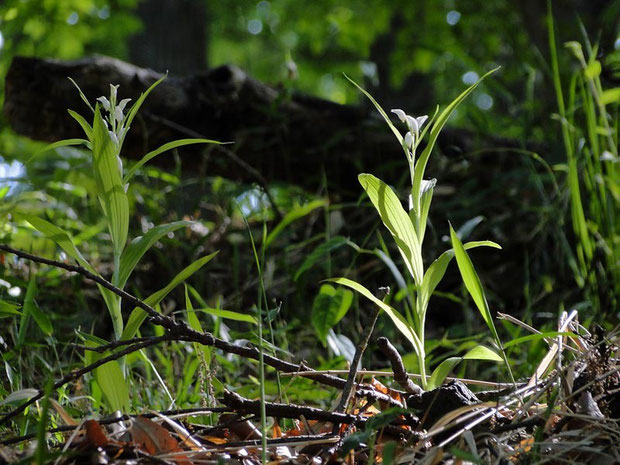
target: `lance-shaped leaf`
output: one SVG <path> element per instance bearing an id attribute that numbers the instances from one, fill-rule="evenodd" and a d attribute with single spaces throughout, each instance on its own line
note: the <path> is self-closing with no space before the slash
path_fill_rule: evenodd
<path id="1" fill-rule="evenodd" d="M 132 106 L 124 122 L 124 126 L 128 129 L 130 126 L 138 111 L 151 91 L 157 86 L 165 79 L 166 79 L 167 75 L 166 75 L 161 78 L 155 82 L 143 93 L 140 96 L 137 100 Z"/>
<path id="2" fill-rule="evenodd" d="M 188 266 L 175 276 L 171 282 L 163 288 L 149 296 L 144 302 L 153 307 L 163 300 L 175 287 L 190 277 L 203 266 L 216 256 L 218 251 L 197 260 Z M 136 307 L 130 315 L 129 319 L 121 337 L 122 341 L 132 338 L 136 333 L 147 316 L 146 312 L 140 308 Z"/>
<path id="3" fill-rule="evenodd" d="M 382 116 L 394 134 L 401 145 L 403 145 L 403 137 L 398 129 L 394 125 L 388 115 L 374 98 L 364 89 L 360 86 L 354 81 L 345 74 L 345 78 L 348 80 L 360 90 L 373 104 Z"/>
<path id="4" fill-rule="evenodd" d="M 492 317 L 484 292 L 480 279 L 474 268 L 473 264 L 452 226 L 450 224 L 450 235 L 458 266 L 464 283 L 468 291 L 480 312 L 485 322 L 489 328 L 496 342 L 501 346 L 501 341 L 494 325 Z"/>
<path id="5" fill-rule="evenodd" d="M 97 105 L 95 111 L 92 146 L 94 175 L 100 202 L 107 220 L 116 256 L 120 256 L 125 246 L 128 234 L 129 214 L 128 200 L 122 180 L 122 164 L 118 151 L 118 147 L 111 138 L 106 125 L 100 113 L 99 105 Z"/>
<path id="6" fill-rule="evenodd" d="M 79 123 L 86 135 L 89 141 L 93 139 L 92 138 L 93 129 L 87 121 L 78 113 L 72 110 L 68 110 L 69 114 Z"/>
<path id="7" fill-rule="evenodd" d="M 40 155 L 48 151 L 63 147 L 84 145 L 89 146 L 89 141 L 84 139 L 76 138 L 74 139 L 66 139 L 62 140 L 49 144 L 42 149 L 37 152 L 30 157 L 28 159 L 24 164 L 27 165 Z"/>
<path id="8" fill-rule="evenodd" d="M 362 295 L 386 312 L 395 325 L 410 342 L 413 346 L 418 357 L 424 359 L 424 346 L 408 321 L 397 311 L 392 307 L 376 297 L 366 288 L 360 284 L 347 278 L 341 277 L 325 280 L 349 287 Z"/>
<path id="9" fill-rule="evenodd" d="M 445 274 L 448 265 L 454 256 L 454 249 L 449 249 L 443 253 L 430 265 L 425 274 L 417 296 L 417 309 L 421 316 L 421 320 L 424 321 L 424 315 L 428 306 L 429 300 L 437 286 Z M 475 241 L 469 242 L 464 245 L 465 250 L 482 246 L 486 246 L 501 249 L 497 243 L 490 241 Z"/>
<path id="10" fill-rule="evenodd" d="M 118 287 L 123 288 L 132 272 L 140 259 L 149 248 L 164 236 L 181 228 L 192 224 L 192 221 L 178 221 L 153 227 L 142 236 L 134 238 L 124 251 L 121 256 L 118 273 L 117 283 L 115 283 Z"/>
<path id="11" fill-rule="evenodd" d="M 422 282 L 423 271 L 423 267 L 420 244 L 409 216 L 406 212 L 397 196 L 387 184 L 370 174 L 360 174 L 358 177 L 360 183 L 365 190 L 379 214 L 383 223 L 388 229 L 396 242 L 407 267 L 417 285 Z"/>
<path id="12" fill-rule="evenodd" d="M 457 364 L 464 360 L 484 360 L 498 362 L 503 362 L 504 360 L 499 355 L 489 348 L 482 345 L 478 345 L 470 350 L 462 357 L 450 357 L 445 360 L 434 370 L 428 383 L 428 389 L 430 390 L 438 388 L 444 381 Z"/>
<path id="13" fill-rule="evenodd" d="M 284 217 L 280 222 L 267 236 L 264 245 L 266 249 L 284 229 L 293 222 L 309 214 L 316 209 L 327 205 L 327 201 L 324 199 L 317 199 L 300 206 L 292 210 L 284 216 Z"/>
<path id="14" fill-rule="evenodd" d="M 180 147 L 195 144 L 222 144 L 222 142 L 208 139 L 182 139 L 167 143 L 152 151 L 143 156 L 138 162 L 129 169 L 124 178 L 122 183 L 127 184 L 131 179 L 137 170 L 150 160 L 164 152 Z"/>
<path id="15" fill-rule="evenodd" d="M 79 264 L 95 274 L 97 274 L 75 246 L 71 237 L 67 232 L 62 229 L 43 219 L 30 214 L 22 213 L 13 214 L 14 218 L 27 221 L 29 223 L 37 230 L 49 239 L 53 241 L 59 246 L 72 258 L 76 260 Z"/>

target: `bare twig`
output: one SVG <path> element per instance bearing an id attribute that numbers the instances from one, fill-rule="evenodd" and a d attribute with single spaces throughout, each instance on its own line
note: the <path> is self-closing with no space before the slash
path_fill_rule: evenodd
<path id="1" fill-rule="evenodd" d="M 154 413 L 149 412 L 133 415 L 126 414 L 117 417 L 98 419 L 97 422 L 101 425 L 107 425 L 116 423 L 138 417 L 154 418 L 159 415 L 163 415 L 174 418 L 181 416 L 188 416 L 205 414 L 210 413 L 221 413 L 230 412 L 232 409 L 225 407 L 203 407 L 199 408 L 181 409 L 170 410 Z M 38 432 L 21 436 L 8 438 L 0 441 L 0 445 L 10 445 L 20 443 L 35 438 Z M 49 429 L 45 432 L 51 434 L 61 432 L 68 432 L 83 427 L 82 423 L 77 425 L 67 425 Z"/>
<path id="2" fill-rule="evenodd" d="M 367 421 L 367 418 L 349 414 L 337 412 L 331 412 L 312 407 L 303 406 L 292 404 L 288 404 L 265 402 L 267 415 L 280 418 L 299 418 L 302 416 L 309 420 L 315 420 L 333 423 L 348 424 L 352 424 L 358 427 L 364 427 Z M 252 400 L 244 398 L 235 393 L 229 391 L 225 391 L 221 402 L 237 412 L 259 414 L 260 412 L 260 400 Z M 407 433 L 407 431 L 400 428 L 393 427 L 397 435 Z M 395 419 L 394 425 L 400 425 L 405 424 L 399 419 Z"/>
<path id="3" fill-rule="evenodd" d="M 388 339 L 384 337 L 380 337 L 377 341 L 378 346 L 387 357 L 390 362 L 394 376 L 394 378 L 405 391 L 411 394 L 420 395 L 423 393 L 422 388 L 415 384 L 408 376 L 401 357 L 396 348 L 392 345 Z"/>
<path id="4" fill-rule="evenodd" d="M 139 307 L 149 315 L 151 322 L 166 329 L 170 332 L 170 339 L 181 340 L 189 342 L 196 342 L 206 346 L 212 346 L 225 352 L 256 360 L 259 360 L 259 350 L 255 348 L 238 346 L 217 338 L 210 333 L 195 331 L 186 324 L 175 320 L 168 316 L 158 313 L 155 309 L 136 297 L 117 287 L 102 277 L 89 271 L 83 267 L 45 258 L 15 249 L 5 244 L 0 244 L 0 250 L 10 253 L 31 261 L 56 267 L 71 272 L 77 273 L 111 291 L 135 307 Z M 303 371 L 312 371 L 310 368 L 282 360 L 276 357 L 264 354 L 264 363 L 280 371 L 291 373 Z M 150 339 L 126 348 L 110 356 L 115 358 L 104 358 L 100 360 L 98 366 L 144 347 L 153 345 Z M 344 388 L 346 380 L 330 375 L 323 374 L 312 378 L 317 382 L 340 389 Z M 25 408 L 38 400 L 42 397 L 42 390 L 39 394 L 7 414 L 0 418 L 0 425 L 4 424 L 9 420 L 25 410 Z M 366 390 L 358 390 L 356 395 L 377 400 L 384 400 L 394 405 L 395 401 L 388 396 L 374 391 Z M 65 376 L 54 389 L 76 378 L 65 380 Z M 89 371 L 86 367 L 78 371 L 80 376 Z"/>
<path id="5" fill-rule="evenodd" d="M 370 324 L 366 328 L 364 333 L 357 347 L 353 358 L 351 364 L 347 380 L 342 392 L 342 394 L 339 402 L 335 409 L 335 413 L 344 412 L 352 396 L 358 366 L 373 331 L 380 312 L 380 308 L 376 307 L 372 316 Z M 338 425 L 334 425 L 335 429 Z"/>

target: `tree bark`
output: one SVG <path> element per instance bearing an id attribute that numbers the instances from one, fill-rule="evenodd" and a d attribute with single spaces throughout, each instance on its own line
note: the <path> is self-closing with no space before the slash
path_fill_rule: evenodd
<path id="1" fill-rule="evenodd" d="M 208 18 L 207 2 L 203 0 L 150 0 L 140 2 L 137 11 L 143 25 L 143 30 L 130 39 L 130 53 L 131 61 L 137 65 L 149 67 L 162 72 L 168 71 L 172 74 L 183 75 L 207 70 Z"/>

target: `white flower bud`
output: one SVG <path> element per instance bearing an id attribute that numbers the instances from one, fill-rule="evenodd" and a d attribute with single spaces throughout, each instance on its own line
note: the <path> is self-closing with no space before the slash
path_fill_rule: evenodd
<path id="1" fill-rule="evenodd" d="M 117 147 L 119 145 L 119 141 L 117 136 L 115 132 L 111 131 L 108 131 L 110 136 L 110 137 Z"/>
<path id="2" fill-rule="evenodd" d="M 121 111 L 125 111 L 124 110 L 126 106 L 131 100 L 130 98 L 126 98 L 126 99 L 121 100 L 119 104 L 117 106 Z"/>
<path id="3" fill-rule="evenodd" d="M 414 142 L 414 137 L 411 131 L 407 132 L 404 138 L 404 142 L 405 146 L 411 150 L 413 150 Z"/>
<path id="4" fill-rule="evenodd" d="M 97 102 L 98 100 L 102 105 L 105 110 L 109 112 L 111 107 L 110 103 L 106 97 L 102 96 L 102 97 L 97 98 Z"/>
<path id="5" fill-rule="evenodd" d="M 397 115 L 401 122 L 405 123 L 406 121 L 406 116 L 407 116 L 403 110 L 399 109 L 392 109 L 391 112 Z"/>
<path id="6" fill-rule="evenodd" d="M 119 86 L 120 85 L 114 85 L 110 84 L 110 91 L 111 99 L 112 101 L 116 101 L 117 95 L 117 90 Z"/>
<path id="7" fill-rule="evenodd" d="M 421 129 L 423 125 L 426 121 L 428 119 L 428 115 L 425 115 L 421 116 L 416 118 L 416 119 L 418 126 L 419 129 Z"/>
<path id="8" fill-rule="evenodd" d="M 409 129 L 411 131 L 416 134 L 420 133 L 419 132 L 419 128 L 417 120 L 413 117 L 408 115 L 406 115 L 406 122 Z"/>

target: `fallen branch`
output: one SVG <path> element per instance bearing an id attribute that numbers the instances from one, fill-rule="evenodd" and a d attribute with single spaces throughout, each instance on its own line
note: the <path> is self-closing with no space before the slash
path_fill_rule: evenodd
<path id="1" fill-rule="evenodd" d="M 243 347 L 232 344 L 215 337 L 211 333 L 195 331 L 186 324 L 175 320 L 168 316 L 158 313 L 155 309 L 136 297 L 115 286 L 102 277 L 89 271 L 83 267 L 45 258 L 15 249 L 5 244 L 0 244 L 0 250 L 10 253 L 31 261 L 56 267 L 71 272 L 75 272 L 111 291 L 135 307 L 139 307 L 148 314 L 152 323 L 163 327 L 169 331 L 169 340 L 180 340 L 199 343 L 206 346 L 212 346 L 225 352 L 256 360 L 259 360 L 259 350 L 252 347 Z M 98 366 L 144 347 L 152 345 L 152 340 L 137 343 L 98 361 L 97 364 L 93 364 L 71 373 L 54 384 L 54 389 L 76 379 Z M 284 372 L 293 373 L 313 370 L 302 364 L 294 364 L 270 355 L 264 354 L 264 363 L 276 369 Z M 39 390 L 37 395 L 3 416 L 0 420 L 0 425 L 4 424 L 43 397 L 43 391 Z M 312 379 L 322 384 L 341 389 L 345 387 L 345 379 L 323 374 Z M 393 405 L 399 404 L 388 396 L 371 390 L 360 389 L 355 392 L 358 396 L 387 402 Z"/>
<path id="2" fill-rule="evenodd" d="M 367 418 L 355 415 L 337 412 L 331 412 L 312 407 L 302 406 L 294 404 L 287 404 L 267 402 L 265 404 L 267 415 L 272 417 L 281 418 L 292 418 L 297 419 L 303 417 L 307 420 L 314 420 L 326 422 L 353 425 L 360 428 L 366 427 Z M 259 400 L 253 400 L 247 399 L 233 392 L 225 391 L 223 396 L 220 400 L 223 404 L 239 413 L 252 414 L 259 415 L 261 406 Z M 405 425 L 414 427 L 418 424 L 408 424 L 400 419 L 394 419 L 394 425 L 387 426 L 385 431 L 398 435 L 416 434 L 408 430 L 398 427 Z"/>

